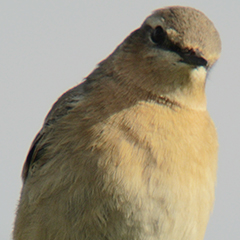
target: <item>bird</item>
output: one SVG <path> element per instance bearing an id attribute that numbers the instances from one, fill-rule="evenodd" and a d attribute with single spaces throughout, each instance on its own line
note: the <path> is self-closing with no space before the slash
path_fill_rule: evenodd
<path id="1" fill-rule="evenodd" d="M 202 240 L 213 208 L 218 154 L 218 142 L 216 129 L 206 107 L 205 85 L 207 76 L 214 63 L 220 58 L 221 44 L 220 36 L 212 21 L 202 12 L 194 8 L 181 6 L 171 6 L 158 9 L 145 19 L 138 29 L 134 30 L 130 35 L 79 84 L 66 92 L 56 101 L 47 115 L 41 129 L 33 141 L 23 167 L 22 173 L 23 185 L 14 223 L 13 240 L 157 240 Z"/>

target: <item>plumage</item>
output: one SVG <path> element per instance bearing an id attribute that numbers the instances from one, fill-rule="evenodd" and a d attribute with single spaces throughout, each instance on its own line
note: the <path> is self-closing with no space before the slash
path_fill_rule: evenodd
<path id="1" fill-rule="evenodd" d="M 14 240 L 88 240 L 153 240 L 157 239 L 172 240 L 202 240 L 214 201 L 214 188 L 216 177 L 218 143 L 215 127 L 206 109 L 205 82 L 207 72 L 219 57 L 221 48 L 219 35 L 212 22 L 201 12 L 192 8 L 182 7 L 170 7 L 156 11 L 144 21 L 141 27 L 130 34 L 109 57 L 102 61 L 83 83 L 73 88 L 61 96 L 48 114 L 40 131 L 33 142 L 23 168 L 23 186 L 14 229 Z"/>

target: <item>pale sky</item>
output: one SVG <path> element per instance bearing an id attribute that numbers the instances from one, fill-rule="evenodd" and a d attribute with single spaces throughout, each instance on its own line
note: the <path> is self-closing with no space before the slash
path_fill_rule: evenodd
<path id="1" fill-rule="evenodd" d="M 52 1 L 43 0 L 39 1 L 10 1 L 1 1 L 0 12 L 0 132 L 0 224 L 1 228 L 0 239 L 11 239 L 11 234 L 14 217 L 22 183 L 20 176 L 23 164 L 32 140 L 41 127 L 44 118 L 52 105 L 62 93 L 79 82 L 91 72 L 98 62 L 107 57 L 124 38 L 132 31 L 140 26 L 145 18 L 154 10 L 165 6 L 178 5 L 195 7 L 205 13 L 214 23 L 220 34 L 222 41 L 222 54 L 220 59 L 211 71 L 207 81 L 207 89 L 208 109 L 215 123 L 218 133 L 220 146 L 215 206 L 206 233 L 205 240 L 235 240 L 240 239 L 240 153 L 239 149 L 240 137 L 240 93 L 240 84 L 238 73 L 240 66 L 238 57 L 240 53 L 239 41 L 240 37 L 240 0 L 204 0 L 198 1 L 184 0 L 180 1 L 166 0 L 159 1 L 149 0 L 126 0 L 116 1 L 112 0 Z"/>

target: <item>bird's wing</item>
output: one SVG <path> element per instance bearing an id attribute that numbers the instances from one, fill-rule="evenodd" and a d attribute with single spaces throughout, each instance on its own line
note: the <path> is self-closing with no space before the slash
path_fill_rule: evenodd
<path id="1" fill-rule="evenodd" d="M 56 122 L 64 116 L 68 114 L 79 102 L 83 98 L 84 88 L 86 81 L 80 84 L 64 93 L 55 103 L 51 109 L 46 117 L 42 128 L 36 136 L 32 143 L 23 167 L 22 176 L 24 182 L 28 175 L 30 170 L 34 165 L 38 163 L 43 166 L 44 161 L 39 161 L 43 155 L 46 147 L 48 143 L 44 141 L 48 135 L 52 130 L 55 122 Z"/>

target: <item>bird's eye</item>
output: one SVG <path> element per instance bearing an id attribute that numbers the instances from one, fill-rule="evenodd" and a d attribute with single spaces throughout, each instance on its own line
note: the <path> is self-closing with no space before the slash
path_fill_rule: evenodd
<path id="1" fill-rule="evenodd" d="M 161 26 L 157 26 L 153 31 L 152 35 L 151 36 L 152 41 L 157 44 L 159 45 L 163 44 L 163 41 L 164 43 L 166 37 L 166 33 Z"/>

